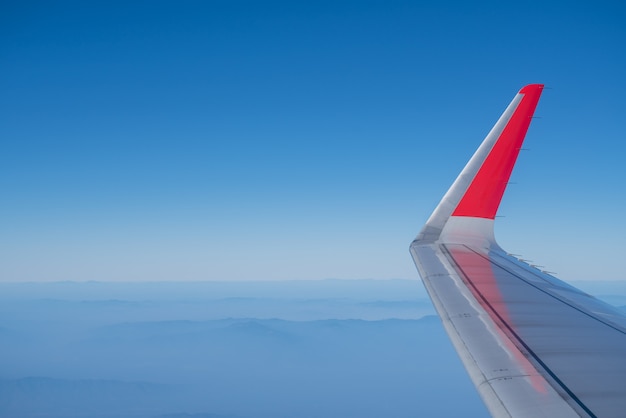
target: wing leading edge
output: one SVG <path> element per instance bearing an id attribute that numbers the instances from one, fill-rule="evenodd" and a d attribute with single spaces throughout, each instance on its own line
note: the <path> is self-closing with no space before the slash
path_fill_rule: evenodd
<path id="1" fill-rule="evenodd" d="M 494 237 L 493 226 L 496 213 L 543 88 L 541 84 L 531 84 L 520 90 L 455 181 L 411 245 L 410 250 L 421 277 L 449 336 L 486 405 L 493 417 L 623 417 L 626 409 L 626 317 L 614 308 L 508 254 L 499 247 Z"/>

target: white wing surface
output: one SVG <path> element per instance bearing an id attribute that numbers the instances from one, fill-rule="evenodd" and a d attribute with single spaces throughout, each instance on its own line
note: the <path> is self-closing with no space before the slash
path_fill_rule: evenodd
<path id="1" fill-rule="evenodd" d="M 498 246 L 494 238 L 493 226 L 496 213 L 544 85 L 532 84 L 521 89 L 448 191 L 410 247 L 418 271 L 453 343 L 481 396 L 493 417 L 626 417 L 626 317 L 620 311 L 510 255 Z"/>

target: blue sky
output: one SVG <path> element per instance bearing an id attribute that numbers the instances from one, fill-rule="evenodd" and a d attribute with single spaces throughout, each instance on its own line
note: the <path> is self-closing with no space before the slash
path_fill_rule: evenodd
<path id="1" fill-rule="evenodd" d="M 624 145 L 626 81 L 626 7 L 619 2 L 433 3 L 406 1 L 245 1 L 23 2 L 2 5 L 0 29 L 1 109 L 0 138 L 0 281 L 51 280 L 263 280 L 344 278 L 417 278 L 407 247 L 450 184 L 519 88 L 528 83 L 547 84 L 525 146 L 500 210 L 496 233 L 502 246 L 556 272 L 561 279 L 626 279 L 620 259 L 626 246 Z"/>

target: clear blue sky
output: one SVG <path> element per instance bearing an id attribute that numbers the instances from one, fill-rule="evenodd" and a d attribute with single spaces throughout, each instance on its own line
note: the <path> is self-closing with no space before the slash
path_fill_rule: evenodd
<path id="1" fill-rule="evenodd" d="M 544 83 L 552 89 L 545 90 L 523 152 L 501 207 L 496 234 L 505 249 L 524 255 L 566 279 L 626 279 L 622 261 L 626 244 L 625 195 L 626 6 L 619 2 L 438 2 L 360 1 L 194 1 L 4 2 L 0 11 L 0 194 L 0 280 L 235 280 L 353 278 L 417 278 L 407 247 L 436 204 L 518 89 L 527 83 Z"/>

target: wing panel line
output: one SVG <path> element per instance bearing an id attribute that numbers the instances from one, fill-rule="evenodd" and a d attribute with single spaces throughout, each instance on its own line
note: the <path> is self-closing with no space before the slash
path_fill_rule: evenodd
<path id="1" fill-rule="evenodd" d="M 469 250 L 505 271 L 539 291 L 551 297 L 585 315 L 607 326 L 608 327 L 626 335 L 626 331 L 598 317 L 593 315 L 589 312 L 581 309 L 577 306 L 553 294 L 530 282 L 501 264 L 487 257 L 471 248 L 472 247 L 464 246 Z M 532 271 L 530 271 L 533 275 Z"/>
<path id="2" fill-rule="evenodd" d="M 510 335 L 514 337 L 519 346 L 523 347 L 532 357 L 561 388 L 570 396 L 572 400 L 592 418 L 598 418 L 572 391 L 540 358 L 523 340 L 513 329 L 511 326 L 493 306 L 472 281 L 459 264 L 454 258 L 445 244 L 441 244 L 442 251 L 450 261 L 453 266 L 461 273 L 461 278 L 468 284 L 468 288 L 472 291 L 477 299 L 480 298 L 484 304 L 498 320 L 498 322 L 504 326 Z M 482 257 L 483 256 L 465 245 L 462 246 Z M 487 258 L 487 261 L 491 262 L 491 260 Z M 512 274 L 518 278 L 519 276 Z"/>

